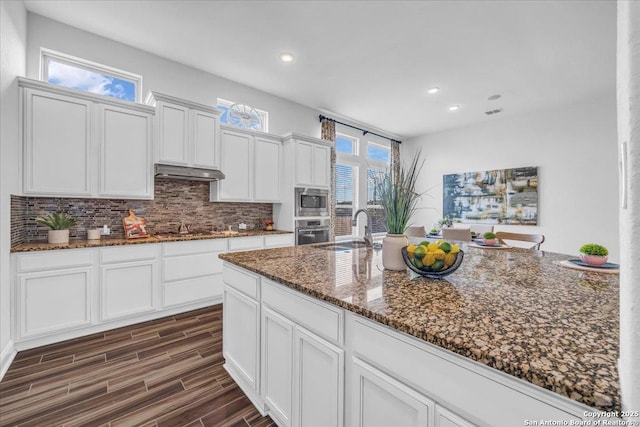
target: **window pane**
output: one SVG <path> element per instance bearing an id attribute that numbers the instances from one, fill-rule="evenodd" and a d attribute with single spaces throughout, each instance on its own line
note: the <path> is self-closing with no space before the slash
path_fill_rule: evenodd
<path id="1" fill-rule="evenodd" d="M 130 81 L 118 78 L 86 69 L 59 62 L 49 59 L 47 63 L 47 69 L 48 83 L 66 87 L 134 102 L 136 101 L 136 84 Z"/>
<path id="2" fill-rule="evenodd" d="M 353 154 L 354 152 L 354 141 L 351 139 L 338 135 L 336 137 L 336 151 L 349 154 Z"/>
<path id="3" fill-rule="evenodd" d="M 354 198 L 354 167 L 348 165 L 336 164 L 336 215 L 335 232 L 336 236 L 347 236 L 352 234 L 352 229 L 351 222 L 353 214 Z"/>
<path id="4" fill-rule="evenodd" d="M 221 111 L 222 111 L 222 113 L 220 117 L 220 123 L 227 124 L 228 122 L 227 116 L 228 108 L 227 106 L 221 105 L 217 105 L 216 108 Z"/>
<path id="5" fill-rule="evenodd" d="M 385 217 L 384 211 L 382 208 L 378 199 L 376 184 L 381 178 L 384 173 L 384 171 L 368 169 L 367 174 L 368 177 L 367 182 L 367 209 L 371 218 L 372 224 L 372 233 L 386 232 Z"/>
<path id="6" fill-rule="evenodd" d="M 390 149 L 376 144 L 368 143 L 368 151 L 367 155 L 369 159 L 381 161 L 388 163 L 390 156 Z"/>

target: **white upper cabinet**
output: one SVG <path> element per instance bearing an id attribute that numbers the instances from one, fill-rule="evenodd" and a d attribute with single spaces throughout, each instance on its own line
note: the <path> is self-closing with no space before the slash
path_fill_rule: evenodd
<path id="1" fill-rule="evenodd" d="M 155 92 L 150 92 L 145 100 L 147 104 L 155 106 L 157 121 L 156 127 L 157 151 L 156 159 L 158 163 L 206 168 L 216 168 L 220 167 L 219 118 L 221 112 L 213 107 L 181 99 Z"/>
<path id="2" fill-rule="evenodd" d="M 153 115 L 147 113 L 132 111 L 114 106 L 102 105 L 99 107 L 100 119 L 100 171 L 101 175 L 99 193 L 100 197 L 134 197 L 145 198 L 153 194 L 153 177 L 152 164 L 149 160 L 152 156 Z"/>
<path id="3" fill-rule="evenodd" d="M 86 196 L 91 196 L 91 177 L 90 170 L 92 101 L 33 89 L 24 89 L 24 194 L 40 194 Z"/>
<path id="4" fill-rule="evenodd" d="M 292 135 L 295 140 L 295 186 L 303 187 L 326 188 L 330 188 L 330 144 L 324 141 L 308 138 L 301 140 L 299 135 Z"/>
<path id="5" fill-rule="evenodd" d="M 34 80 L 19 78 L 19 84 L 22 89 L 23 151 L 23 193 L 28 195 L 138 199 L 153 199 L 152 121 L 154 110 L 147 106 L 57 86 Z"/>
<path id="6" fill-rule="evenodd" d="M 282 195 L 282 142 L 280 138 L 263 133 L 234 129 L 224 126 L 221 132 L 220 144 L 221 148 L 221 156 L 220 169 L 225 175 L 225 179 L 211 184 L 211 201 L 263 202 L 270 203 L 280 203 Z"/>

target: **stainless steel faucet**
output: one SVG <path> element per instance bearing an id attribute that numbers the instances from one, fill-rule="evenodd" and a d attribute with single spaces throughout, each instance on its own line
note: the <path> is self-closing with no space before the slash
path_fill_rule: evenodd
<path id="1" fill-rule="evenodd" d="M 356 211 L 352 220 L 352 226 L 357 226 L 357 217 L 360 213 L 364 213 L 367 219 L 367 225 L 365 225 L 365 231 L 364 242 L 367 247 L 373 247 L 373 238 L 371 232 L 371 217 L 366 209 L 360 209 Z"/>

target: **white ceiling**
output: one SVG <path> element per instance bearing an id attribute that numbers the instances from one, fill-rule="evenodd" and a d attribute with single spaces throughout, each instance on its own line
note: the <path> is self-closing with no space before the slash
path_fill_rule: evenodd
<path id="1" fill-rule="evenodd" d="M 492 120 L 510 115 L 569 104 L 607 92 L 615 93 L 616 1 L 186 1 L 24 1 L 28 10 L 50 18 L 315 108 L 333 112 L 405 137 Z M 295 54 L 295 61 L 285 65 L 277 57 L 283 50 Z M 503 107 L 506 112 L 488 117 L 483 111 Z M 426 89 L 433 86 L 442 88 L 438 95 L 427 95 Z M 503 97 L 495 102 L 486 100 L 493 93 Z M 453 103 L 461 106 L 458 112 L 447 111 Z"/>

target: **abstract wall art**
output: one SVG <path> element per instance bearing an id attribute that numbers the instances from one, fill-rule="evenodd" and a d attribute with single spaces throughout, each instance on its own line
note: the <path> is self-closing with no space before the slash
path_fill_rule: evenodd
<path id="1" fill-rule="evenodd" d="M 443 175 L 443 216 L 449 216 L 454 222 L 527 225 L 537 225 L 538 209 L 538 167 L 523 167 L 517 168 Z"/>

